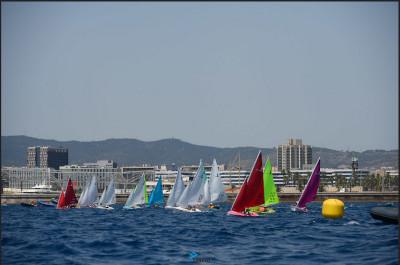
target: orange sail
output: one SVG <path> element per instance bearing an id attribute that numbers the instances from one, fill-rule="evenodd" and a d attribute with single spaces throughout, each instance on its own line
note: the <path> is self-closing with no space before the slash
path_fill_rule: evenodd
<path id="1" fill-rule="evenodd" d="M 67 187 L 65 193 L 65 203 L 64 207 L 74 207 L 78 202 L 78 201 L 74 192 L 71 179 L 69 179 L 68 182 Z"/>
<path id="2" fill-rule="evenodd" d="M 248 208 L 260 205 L 264 203 L 264 194 L 263 181 L 262 158 L 261 150 L 256 159 L 252 169 L 249 177 L 245 179 L 239 192 L 232 206 L 231 211 L 241 213 L 247 208 Z"/>
<path id="3" fill-rule="evenodd" d="M 59 197 L 57 205 L 57 209 L 61 209 L 62 208 L 65 206 L 65 198 L 64 191 L 61 191 L 61 193 Z"/>

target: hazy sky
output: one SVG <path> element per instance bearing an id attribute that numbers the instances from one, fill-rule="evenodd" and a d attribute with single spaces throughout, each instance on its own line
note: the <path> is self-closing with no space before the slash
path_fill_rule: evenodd
<path id="1" fill-rule="evenodd" d="M 398 4 L 394 2 L 378 3 L 291 3 L 246 3 L 242 2 L 222 3 L 159 3 L 110 3 L 48 3 L 3 3 L 1 16 L 2 66 L 1 135 L 21 135 L 60 140 L 100 140 L 110 138 L 135 138 L 143 140 L 155 140 L 174 137 L 193 143 L 221 147 L 248 146 L 271 147 L 286 142 L 289 137 L 302 138 L 306 144 L 343 150 L 398 149 Z"/>

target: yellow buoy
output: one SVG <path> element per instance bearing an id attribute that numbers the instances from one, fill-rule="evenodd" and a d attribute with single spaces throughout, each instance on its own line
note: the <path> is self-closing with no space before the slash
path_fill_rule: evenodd
<path id="1" fill-rule="evenodd" d="M 327 199 L 323 202 L 322 209 L 322 213 L 323 217 L 328 218 L 342 218 L 344 214 L 344 204 L 341 200 L 335 199 Z"/>

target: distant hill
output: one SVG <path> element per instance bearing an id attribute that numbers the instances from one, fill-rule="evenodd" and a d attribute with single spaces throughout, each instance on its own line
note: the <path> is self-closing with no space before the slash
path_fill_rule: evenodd
<path id="1" fill-rule="evenodd" d="M 93 162 L 104 159 L 113 160 L 117 162 L 119 166 L 149 164 L 154 165 L 165 164 L 169 165 L 173 163 L 179 165 L 198 164 L 200 158 L 207 164 L 211 164 L 213 158 L 216 158 L 219 164 L 224 164 L 229 168 L 238 166 L 239 154 L 242 168 L 250 169 L 259 149 L 262 150 L 264 159 L 269 157 L 273 165 L 276 165 L 276 148 L 239 147 L 231 148 L 223 148 L 195 145 L 176 139 L 166 139 L 155 141 L 147 142 L 134 139 L 111 139 L 100 141 L 83 142 L 77 141 L 60 141 L 41 139 L 24 136 L 1 136 L 1 156 L 2 166 L 26 166 L 26 151 L 28 146 L 40 146 L 65 147 L 69 149 L 69 164 L 81 164 L 84 162 Z M 349 167 L 353 154 L 359 158 L 359 168 L 378 168 L 382 166 L 391 166 L 397 168 L 398 162 L 398 150 L 384 151 L 386 150 L 370 150 L 362 152 L 344 152 L 325 148 L 313 147 L 313 163 L 319 157 L 321 157 L 321 166 L 334 168 L 339 167 Z"/>

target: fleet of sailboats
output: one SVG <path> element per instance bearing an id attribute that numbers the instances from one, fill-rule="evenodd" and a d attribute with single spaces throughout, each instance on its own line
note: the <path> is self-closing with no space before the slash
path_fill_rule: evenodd
<path id="1" fill-rule="evenodd" d="M 143 174 L 135 187 L 131 192 L 123 208 L 124 209 L 133 209 L 149 207 L 162 207 L 179 210 L 189 212 L 199 212 L 211 209 L 218 209 L 219 205 L 227 201 L 227 196 L 218 169 L 218 164 L 214 158 L 211 170 L 209 177 L 206 173 L 202 159 L 192 181 L 185 186 L 183 181 L 181 169 L 179 169 L 172 189 L 166 203 L 164 201 L 162 177 L 158 178 L 156 186 L 152 190 L 149 198 L 148 194 L 145 175 Z M 271 161 L 268 158 L 263 171 L 262 166 L 262 154 L 260 150 L 255 160 L 249 175 L 243 181 L 241 188 L 227 214 L 238 216 L 260 216 L 276 212 L 271 206 L 279 203 L 279 199 L 273 177 Z M 57 205 L 57 209 L 69 208 L 83 208 L 90 207 L 102 209 L 113 209 L 112 205 L 116 204 L 116 200 L 115 181 L 113 176 L 108 185 L 104 189 L 99 199 L 98 196 L 97 183 L 96 176 L 92 176 L 87 182 L 78 201 L 72 186 L 71 178 L 68 181 L 66 189 L 60 193 Z M 290 208 L 294 211 L 307 212 L 307 203 L 311 202 L 315 199 L 320 182 L 320 160 L 319 158 L 298 201 Z"/>

